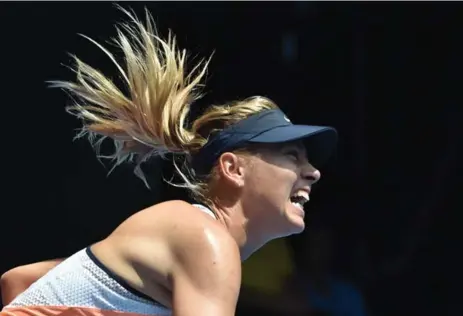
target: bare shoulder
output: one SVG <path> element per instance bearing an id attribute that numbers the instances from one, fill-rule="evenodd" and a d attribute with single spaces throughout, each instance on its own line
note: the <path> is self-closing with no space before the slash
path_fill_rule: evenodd
<path id="1" fill-rule="evenodd" d="M 189 203 L 182 201 L 171 201 L 155 205 L 137 213 L 120 225 L 106 242 L 106 247 L 97 248 L 99 257 L 132 286 L 167 306 L 172 306 L 178 315 L 190 315 L 192 311 L 202 311 L 202 315 L 232 315 L 238 298 L 241 279 L 241 261 L 238 246 L 226 228 L 213 218 Z M 105 249 L 117 250 L 108 253 Z"/>
<path id="2" fill-rule="evenodd" d="M 163 238 L 167 245 L 172 265 L 172 270 L 181 270 L 186 273 L 192 273 L 201 274 L 202 269 L 206 273 L 212 273 L 211 269 L 216 269 L 226 273 L 224 270 L 229 270 L 229 273 L 238 273 L 241 267 L 240 253 L 237 244 L 226 229 L 210 216 L 201 211 L 196 207 L 184 201 L 170 201 L 155 206 L 148 212 L 157 212 L 160 220 L 158 224 L 162 224 Z"/>
<path id="3" fill-rule="evenodd" d="M 136 213 L 123 222 L 116 231 L 115 233 L 136 231 L 138 233 L 145 232 L 155 234 L 161 233 L 165 237 L 166 232 L 183 225 L 193 227 L 196 225 L 209 225 L 213 226 L 217 225 L 216 221 L 210 216 L 201 211 L 196 207 L 191 204 L 181 200 L 173 200 L 156 204 Z"/>
<path id="4" fill-rule="evenodd" d="M 169 235 L 169 246 L 171 262 L 171 268 L 169 278 L 172 291 L 172 306 L 176 315 L 198 315 L 199 311 L 203 315 L 234 315 L 241 283 L 241 263 L 239 250 L 235 241 L 224 227 L 206 217 L 189 222 L 181 218 L 181 223 L 175 222 Z"/>
<path id="5" fill-rule="evenodd" d="M 154 205 L 132 216 L 115 231 L 116 235 L 127 233 L 131 235 L 143 236 L 143 247 L 151 246 L 152 251 L 156 250 L 158 253 L 162 249 L 164 260 L 168 260 L 172 269 L 177 268 L 183 264 L 188 267 L 195 269 L 197 265 L 213 264 L 219 268 L 222 264 L 240 266 L 241 261 L 238 246 L 227 230 L 213 218 L 189 203 L 179 200 L 175 200 Z M 131 239 L 130 250 L 138 248 Z M 146 252 L 136 251 L 137 257 Z"/>
<path id="6" fill-rule="evenodd" d="M 217 265 L 219 259 L 229 262 L 237 261 L 240 265 L 239 250 L 235 241 L 226 229 L 210 216 L 201 211 L 196 207 L 186 202 L 177 200 L 167 202 L 154 207 L 162 207 L 163 211 L 158 211 L 163 214 L 164 231 L 173 255 L 180 262 L 187 260 L 190 255 L 194 258 L 196 262 L 204 264 L 204 261 L 215 260 Z"/>

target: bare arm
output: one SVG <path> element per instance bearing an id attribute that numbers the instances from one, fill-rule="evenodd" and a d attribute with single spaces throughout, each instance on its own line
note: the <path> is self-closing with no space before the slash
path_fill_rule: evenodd
<path id="1" fill-rule="evenodd" d="M 2 298 L 2 303 L 4 306 L 8 304 L 18 295 L 25 291 L 29 286 L 40 278 L 53 268 L 63 261 L 65 259 L 56 259 L 52 260 L 34 263 L 14 268 L 6 272 L 1 276 L 0 281 L 1 294 Z"/>
<path id="2" fill-rule="evenodd" d="M 200 237 L 195 236 L 185 239 L 174 248 L 174 266 L 172 274 L 173 302 L 173 316 L 234 316 L 238 298 L 241 280 L 241 262 L 238 249 L 234 240 L 223 232 L 217 233 L 203 229 Z M 184 240 L 188 240 L 186 246 Z"/>

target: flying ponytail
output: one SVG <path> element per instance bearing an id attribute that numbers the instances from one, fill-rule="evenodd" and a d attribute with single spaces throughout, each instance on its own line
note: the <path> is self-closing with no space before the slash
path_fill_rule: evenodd
<path id="1" fill-rule="evenodd" d="M 87 136 L 95 148 L 99 157 L 113 159 L 114 167 L 126 161 L 136 161 L 135 173 L 147 184 L 139 165 L 153 155 L 162 155 L 168 152 L 181 153 L 190 153 L 199 149 L 206 142 L 205 138 L 187 129 L 185 123 L 191 104 L 200 97 L 198 90 L 206 73 L 208 61 L 202 61 L 195 65 L 190 73 L 186 74 L 186 50 L 178 50 L 175 37 L 170 33 L 165 41 L 157 35 L 151 15 L 146 10 L 146 25 L 139 21 L 133 13 L 119 7 L 129 18 L 129 22 L 117 26 L 117 38 L 112 40 L 123 53 L 124 65 L 120 64 L 111 52 L 89 37 L 82 35 L 101 49 L 115 65 L 128 93 L 124 94 L 112 81 L 98 70 L 86 64 L 74 55 L 76 82 L 58 81 L 51 81 L 51 87 L 61 88 L 70 93 L 76 102 L 67 108 L 68 112 L 83 120 L 83 126 L 77 138 Z M 99 150 L 101 142 L 108 137 L 114 141 L 114 152 L 107 156 L 101 156 Z"/>
<path id="2" fill-rule="evenodd" d="M 88 137 L 99 158 L 110 158 L 113 162 L 113 168 L 125 162 L 135 162 L 135 173 L 149 187 L 140 165 L 152 156 L 162 156 L 167 153 L 176 153 L 183 157 L 183 166 L 179 167 L 174 159 L 174 167 L 184 183 L 171 185 L 188 189 L 195 200 L 211 206 L 210 183 L 216 174 L 213 168 L 208 176 L 198 178 L 189 165 L 189 159 L 205 145 L 211 133 L 225 128 L 257 112 L 277 108 L 276 104 L 267 98 L 258 96 L 231 102 L 227 104 L 211 106 L 188 127 L 186 122 L 191 105 L 201 96 L 199 91 L 210 60 L 203 60 L 196 64 L 188 74 L 186 68 L 186 51 L 178 49 L 174 35 L 170 33 L 165 41 L 156 34 L 152 17 L 146 10 L 146 25 L 139 21 L 134 14 L 116 5 L 125 14 L 129 17 L 129 22 L 116 25 L 118 37 L 113 40 L 117 47 L 122 50 L 124 62 L 122 66 L 107 49 L 89 37 L 81 35 L 97 46 L 107 55 L 117 68 L 124 85 L 125 95 L 114 82 L 97 70 L 74 56 L 76 81 L 51 81 L 51 86 L 63 89 L 70 94 L 75 102 L 67 108 L 68 112 L 82 120 L 83 126 L 75 138 Z M 100 154 L 100 144 L 109 137 L 114 143 L 114 151 L 109 155 L 104 156 Z"/>

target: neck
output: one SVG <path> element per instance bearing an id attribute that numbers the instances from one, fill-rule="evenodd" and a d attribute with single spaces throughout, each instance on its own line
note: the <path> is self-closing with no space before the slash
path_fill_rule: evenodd
<path id="1" fill-rule="evenodd" d="M 256 251 L 269 241 L 258 237 L 264 235 L 262 234 L 251 233 L 249 227 L 249 222 L 244 213 L 241 205 L 237 203 L 230 205 L 225 205 L 217 203 L 214 203 L 214 210 L 218 220 L 229 232 L 236 242 L 240 250 L 241 260 L 244 261 Z"/>
<path id="2" fill-rule="evenodd" d="M 240 247 L 241 257 L 242 261 L 246 260 L 248 258 L 255 252 L 265 245 L 268 242 L 264 241 L 255 241 L 253 242 L 248 242 Z"/>

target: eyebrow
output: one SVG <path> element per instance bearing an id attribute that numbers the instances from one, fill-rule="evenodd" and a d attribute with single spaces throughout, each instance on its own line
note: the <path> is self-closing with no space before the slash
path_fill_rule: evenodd
<path id="1" fill-rule="evenodd" d="M 305 147 L 301 142 L 298 142 L 295 144 L 297 148 L 301 151 L 305 153 L 306 152 L 306 148 Z"/>
<path id="2" fill-rule="evenodd" d="M 292 144 L 292 145 L 297 148 L 300 152 L 305 153 L 306 153 L 306 149 L 304 145 L 303 145 L 301 141 L 298 141 Z"/>
<path id="3" fill-rule="evenodd" d="M 307 158 L 308 154 L 306 148 L 301 141 L 297 141 L 287 145 L 287 147 L 294 148 L 301 154 L 305 157 Z"/>

